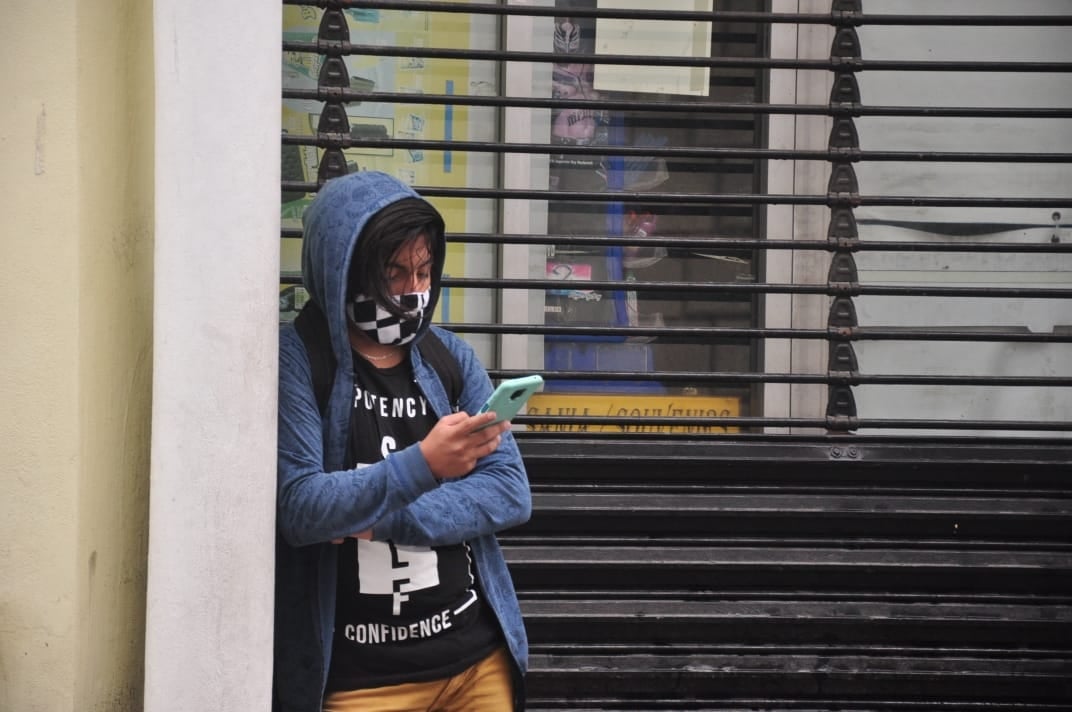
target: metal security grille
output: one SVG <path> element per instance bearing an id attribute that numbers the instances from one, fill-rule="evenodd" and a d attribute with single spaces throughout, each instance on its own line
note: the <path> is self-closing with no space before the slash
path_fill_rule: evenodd
<path id="1" fill-rule="evenodd" d="M 529 710 L 913 710 L 1052 712 L 1072 708 L 1072 440 L 1072 229 L 1072 62 L 1067 52 L 1035 50 L 1064 46 L 1072 15 L 1062 2 L 975 2 L 950 10 L 924 2 L 715 0 L 713 12 L 660 4 L 560 0 L 539 5 L 448 2 L 283 2 L 308 18 L 312 31 L 284 39 L 283 54 L 310 68 L 306 85 L 284 84 L 284 100 L 316 104 L 317 122 L 283 135 L 284 214 L 329 179 L 389 150 L 482 166 L 487 180 L 464 186 L 414 183 L 429 198 L 480 205 L 494 220 L 447 236 L 452 244 L 495 249 L 500 259 L 488 273 L 453 272 L 445 285 L 488 301 L 487 317 L 444 324 L 486 348 L 493 379 L 529 373 L 511 354 L 536 352 L 554 402 L 605 401 L 615 392 L 640 405 L 651 392 L 684 403 L 723 399 L 735 405 L 722 410 L 549 408 L 514 419 L 535 497 L 532 522 L 501 535 L 530 634 Z M 592 48 L 593 27 L 602 20 L 710 22 L 705 56 Z M 473 112 L 488 128 L 481 139 L 421 135 L 352 118 L 357 104 L 389 104 Z M 382 85 L 354 69 L 365 59 L 387 57 L 402 66 L 459 61 L 491 67 L 465 91 Z M 568 64 L 635 69 L 662 67 L 699 72 L 707 86 L 694 94 L 598 91 Z M 447 35 L 353 34 L 379 12 L 480 19 L 492 40 L 461 46 Z M 592 267 L 567 297 L 552 264 Z M 283 311 L 294 310 L 299 275 L 283 273 Z M 570 130 L 604 116 L 599 142 Z M 901 47 L 918 35 L 940 58 Z M 633 255 L 636 267 L 617 269 L 604 256 Z M 788 53 L 776 38 L 791 28 L 799 45 Z M 284 251 L 302 236 L 291 226 L 283 230 Z M 517 122 L 532 115 L 533 131 L 518 132 Z M 532 205 L 543 224 L 526 223 Z M 817 53 L 805 39 L 824 37 Z"/>
<path id="2" fill-rule="evenodd" d="M 1053 255 L 1057 261 L 1072 253 L 1066 221 L 1072 199 L 1065 184 L 1054 197 L 1014 194 L 1015 187 L 999 185 L 987 195 L 873 192 L 857 178 L 857 167 L 912 163 L 923 173 L 930 164 L 1070 165 L 1072 154 L 1058 144 L 1052 152 L 876 150 L 861 144 L 856 122 L 869 118 L 1014 120 L 1029 135 L 1033 122 L 1072 121 L 1072 106 L 879 106 L 866 103 L 857 78 L 871 73 L 932 74 L 954 82 L 957 75 L 984 74 L 1028 82 L 1033 75 L 1069 74 L 1068 62 L 878 60 L 866 59 L 858 28 L 896 26 L 947 27 L 951 43 L 975 27 L 1052 27 L 1072 24 L 1069 16 L 866 15 L 857 2 L 835 2 L 829 14 L 766 13 L 763 2 L 719 2 L 715 13 L 606 9 L 582 2 L 548 7 L 439 2 L 322 2 L 318 35 L 307 41 L 284 41 L 284 52 L 319 56 L 317 88 L 285 90 L 284 99 L 324 102 L 318 125 L 310 135 L 284 135 L 284 147 L 316 146 L 323 153 L 314 180 L 284 180 L 283 191 L 294 196 L 314 192 L 322 181 L 347 171 L 347 149 L 536 156 L 624 165 L 641 160 L 688 167 L 685 190 L 630 190 L 622 186 L 531 189 L 418 185 L 431 198 L 461 198 L 501 206 L 543 200 L 569 219 L 549 220 L 546 234 L 452 233 L 455 244 L 544 245 L 550 250 L 656 250 L 698 254 L 751 266 L 743 274 L 712 270 L 628 281 L 621 273 L 596 274 L 584 287 L 608 300 L 649 299 L 665 304 L 687 300 L 715 305 L 707 323 L 641 324 L 615 319 L 521 323 L 504 313 L 484 323 L 450 323 L 448 327 L 464 334 L 537 336 L 547 340 L 643 341 L 712 350 L 714 357 L 659 366 L 590 369 L 575 359 L 543 371 L 550 387 L 589 382 L 733 395 L 742 404 L 738 412 L 712 415 L 554 414 L 519 416 L 515 422 L 540 432 L 591 431 L 609 428 L 691 438 L 698 432 L 823 432 L 956 431 L 1045 434 L 1070 431 L 1072 321 L 1037 330 L 1027 324 L 940 326 L 905 323 L 868 324 L 857 316 L 860 299 L 911 299 L 928 311 L 960 299 L 1021 304 L 1029 315 L 1035 302 L 1058 302 L 1072 315 L 1068 271 L 1055 273 L 1055 284 L 1040 286 L 993 283 L 889 284 L 864 277 L 856 264 L 861 256 L 940 253 L 952 264 L 1002 261 L 1030 255 Z M 588 65 L 695 67 L 710 70 L 709 95 L 682 101 L 655 96 L 639 107 L 635 99 L 515 96 L 509 86 L 491 95 L 382 91 L 353 85 L 346 61 L 361 57 L 486 61 L 498 64 L 562 62 L 562 55 L 552 51 L 482 50 L 352 43 L 346 10 L 416 12 L 547 18 L 567 13 L 575 20 L 670 18 L 712 22 L 712 56 L 700 58 L 575 54 L 569 60 Z M 529 143 L 412 138 L 357 132 L 346 116 L 346 105 L 363 102 L 554 111 L 563 107 L 590 114 L 630 114 L 638 124 L 670 123 L 687 129 L 674 135 L 680 145 Z M 1016 407 L 982 417 L 919 414 L 906 418 L 856 405 L 861 386 L 895 393 L 899 387 L 936 389 L 946 401 L 979 399 L 979 393 L 997 391 L 1025 404 L 1044 391 L 1057 401 L 1053 418 L 1035 417 Z M 926 371 L 879 371 L 859 356 L 860 346 L 913 345 L 956 344 L 966 354 L 979 347 L 1037 345 L 1052 354 L 987 372 L 959 373 L 955 357 Z M 929 239 L 867 239 L 874 223 L 889 226 L 897 220 L 859 221 L 856 214 L 869 208 L 978 209 L 978 218 L 931 224 Z M 836 31 L 828 58 L 776 59 L 765 56 L 767 29 L 782 23 L 831 26 Z M 783 105 L 764 102 L 768 72 L 778 69 L 826 72 L 832 77 L 828 103 Z M 767 119 L 788 115 L 830 117 L 833 126 L 824 149 L 777 149 L 764 146 Z M 626 232 L 583 216 L 631 205 L 706 226 L 704 234 Z M 775 161 L 811 162 L 830 170 L 826 192 L 809 194 L 766 193 L 763 179 Z M 830 305 L 824 325 L 773 327 L 763 317 L 763 299 L 772 295 L 825 298 Z M 826 411 L 806 416 L 765 412 L 762 390 L 776 384 L 825 387 Z M 818 206 L 830 211 L 823 233 L 787 235 L 766 231 L 763 211 L 772 206 Z M 540 301 L 562 286 L 558 279 L 460 276 L 445 282 L 451 289 L 489 289 L 489 296 L 519 289 Z M 786 251 L 829 263 L 825 282 L 765 281 L 761 266 Z M 764 368 L 763 356 L 774 343 L 826 345 L 825 369 L 774 371 Z M 987 211 L 1025 209 L 1052 217 L 1052 223 L 994 224 Z M 994 235 L 1049 228 L 1053 239 L 1008 241 Z M 491 363 L 496 379 L 525 374 Z M 1051 365 L 1044 373 L 1032 372 L 1038 359 Z M 918 220 L 903 227 L 927 230 Z"/>

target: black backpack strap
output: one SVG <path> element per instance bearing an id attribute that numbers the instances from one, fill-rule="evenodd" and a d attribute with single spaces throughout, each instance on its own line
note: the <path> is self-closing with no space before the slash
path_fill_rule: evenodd
<path id="1" fill-rule="evenodd" d="M 303 341 L 311 369 L 314 392 L 321 416 L 323 416 L 334 380 L 336 365 L 336 361 L 331 344 L 327 321 L 323 311 L 313 302 L 308 300 L 294 320 L 294 327 Z"/>
<path id="2" fill-rule="evenodd" d="M 431 365 L 438 375 L 443 384 L 449 399 L 451 408 L 455 412 L 459 410 L 463 383 L 461 370 L 457 360 L 438 336 L 430 328 L 418 342 L 418 349 L 423 359 Z"/>

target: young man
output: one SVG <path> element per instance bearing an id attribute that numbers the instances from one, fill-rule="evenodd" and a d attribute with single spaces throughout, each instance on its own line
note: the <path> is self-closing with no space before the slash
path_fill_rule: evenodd
<path id="1" fill-rule="evenodd" d="M 305 213 L 302 267 L 311 302 L 323 313 L 336 366 L 330 391 L 319 404 L 306 344 L 292 326 L 280 333 L 276 620 L 274 700 L 278 712 L 354 712 L 358 710 L 494 712 L 522 708 L 527 641 L 515 592 L 494 534 L 527 521 L 532 506 L 526 473 L 507 423 L 488 426 L 494 414 L 474 415 L 494 388 L 485 370 L 466 342 L 428 323 L 438 301 L 445 251 L 443 220 L 436 210 L 404 184 L 382 173 L 362 172 L 327 181 Z M 460 370 L 460 398 L 454 413 L 446 387 L 421 345 L 432 329 Z"/>

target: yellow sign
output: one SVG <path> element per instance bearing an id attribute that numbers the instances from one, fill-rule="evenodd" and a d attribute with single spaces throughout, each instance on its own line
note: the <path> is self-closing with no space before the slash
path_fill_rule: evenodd
<path id="1" fill-rule="evenodd" d="M 603 394 L 541 392 L 533 395 L 528 402 L 526 415 L 577 417 L 656 418 L 700 418 L 731 417 L 740 416 L 740 399 L 733 397 L 717 397 L 670 395 Z M 616 425 L 573 423 L 526 425 L 529 430 L 543 432 L 683 433 L 712 434 L 739 432 L 737 427 L 707 425 L 664 425 L 624 424 Z"/>

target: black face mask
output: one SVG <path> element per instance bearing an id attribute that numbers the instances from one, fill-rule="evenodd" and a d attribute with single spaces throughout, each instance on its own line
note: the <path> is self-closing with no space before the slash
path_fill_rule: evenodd
<path id="1" fill-rule="evenodd" d="M 402 319 L 392 314 L 368 296 L 359 293 L 347 306 L 347 315 L 355 327 L 381 345 L 403 345 L 413 340 L 422 325 L 431 316 L 427 313 L 430 300 L 430 290 L 400 295 L 395 297 L 397 304 L 407 312 Z"/>

